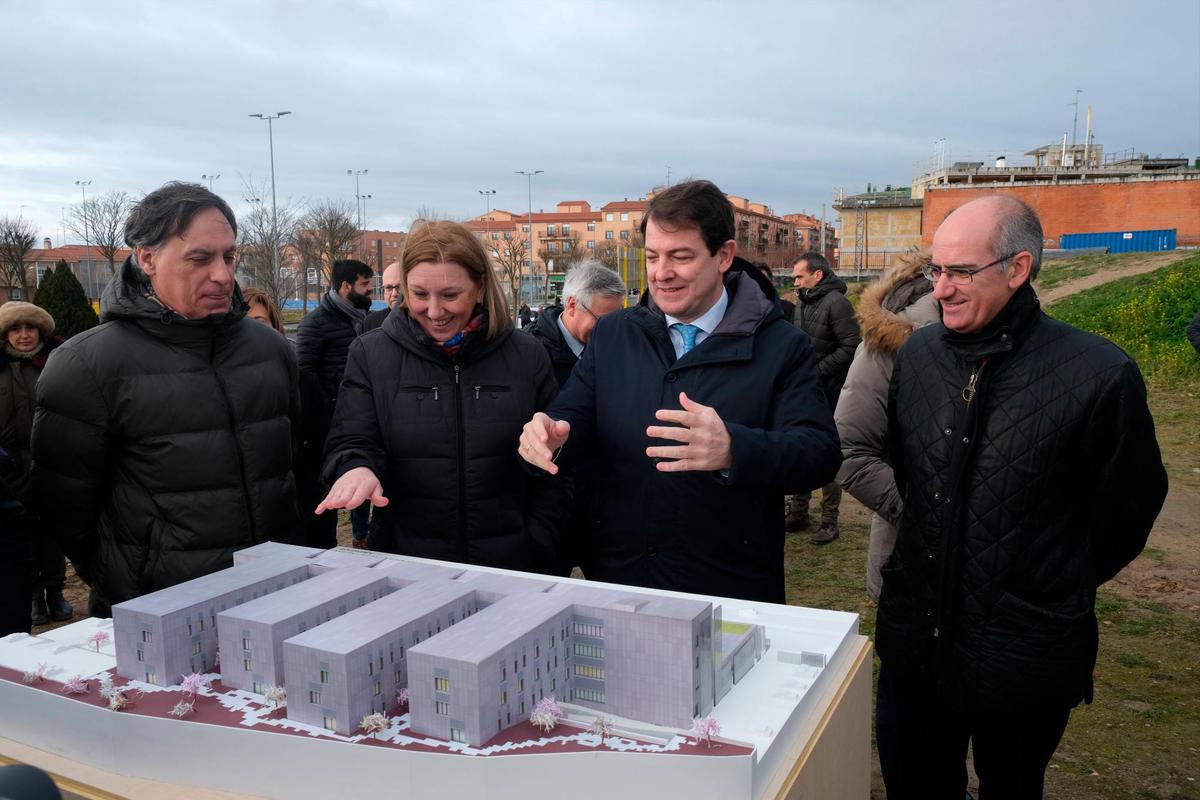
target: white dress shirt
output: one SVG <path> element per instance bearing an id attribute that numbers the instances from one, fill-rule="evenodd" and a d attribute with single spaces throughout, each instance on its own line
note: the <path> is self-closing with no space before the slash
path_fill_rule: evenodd
<path id="1" fill-rule="evenodd" d="M 723 286 L 721 295 L 713 306 L 699 317 L 689 323 L 699 328 L 695 342 L 696 348 L 712 333 L 722 320 L 727 309 L 729 300 L 727 291 Z M 683 321 L 669 315 L 665 315 L 669 336 L 677 359 L 683 355 L 684 343 L 682 334 L 672 326 Z"/>

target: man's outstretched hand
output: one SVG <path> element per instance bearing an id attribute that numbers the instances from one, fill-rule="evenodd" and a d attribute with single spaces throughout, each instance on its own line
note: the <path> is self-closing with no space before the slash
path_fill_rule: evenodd
<path id="1" fill-rule="evenodd" d="M 358 467 L 348 471 L 338 478 L 325 498 L 313 512 L 318 515 L 327 510 L 338 509 L 353 510 L 368 500 L 377 507 L 386 506 L 389 501 L 383 494 L 380 482 L 372 470 L 366 467 Z"/>
<path id="2" fill-rule="evenodd" d="M 519 442 L 518 453 L 526 462 L 551 474 L 557 474 L 559 468 L 554 463 L 554 454 L 566 441 L 569 435 L 570 427 L 566 421 L 555 421 L 543 412 L 537 412 L 530 421 L 524 425 Z"/>

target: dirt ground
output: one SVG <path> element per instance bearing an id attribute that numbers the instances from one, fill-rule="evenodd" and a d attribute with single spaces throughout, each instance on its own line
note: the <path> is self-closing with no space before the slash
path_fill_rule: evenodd
<path id="1" fill-rule="evenodd" d="M 1192 255 L 1192 251 L 1175 251 L 1124 255 L 1118 261 L 1091 274 L 1067 281 L 1046 290 L 1038 289 L 1038 295 L 1045 305 L 1067 296 L 1119 278 L 1151 272 Z M 1044 269 L 1053 268 L 1056 264 L 1064 262 L 1049 261 L 1044 263 Z"/>

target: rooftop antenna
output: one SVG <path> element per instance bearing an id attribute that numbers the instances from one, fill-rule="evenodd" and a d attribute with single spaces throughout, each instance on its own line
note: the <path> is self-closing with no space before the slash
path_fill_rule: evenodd
<path id="1" fill-rule="evenodd" d="M 1075 97 L 1072 104 L 1074 108 L 1073 125 L 1071 143 L 1072 148 L 1074 148 L 1076 144 L 1077 129 L 1078 121 L 1078 116 L 1079 96 L 1083 90 L 1080 89 L 1074 89 Z"/>

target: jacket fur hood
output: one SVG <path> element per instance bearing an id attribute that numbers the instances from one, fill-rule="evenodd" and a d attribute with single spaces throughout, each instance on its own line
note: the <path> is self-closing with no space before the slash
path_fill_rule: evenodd
<path id="1" fill-rule="evenodd" d="M 0 307 L 0 336 L 6 336 L 11 329 L 18 324 L 27 323 L 38 328 L 44 341 L 48 339 L 54 331 L 55 323 L 51 315 L 42 308 L 31 303 L 20 301 L 10 301 Z"/>
<path id="2" fill-rule="evenodd" d="M 938 303 L 932 298 L 932 286 L 921 276 L 920 269 L 930 258 L 927 250 L 900 255 L 897 263 L 863 291 L 856 313 L 864 342 L 868 349 L 893 357 L 914 330 L 939 319 Z"/>

